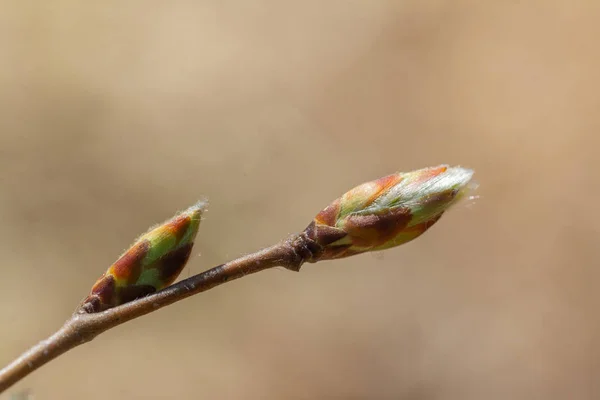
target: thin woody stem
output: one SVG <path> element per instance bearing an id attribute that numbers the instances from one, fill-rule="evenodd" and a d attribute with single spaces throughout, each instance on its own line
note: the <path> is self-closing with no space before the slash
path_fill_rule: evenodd
<path id="1" fill-rule="evenodd" d="M 362 253 L 395 247 L 417 238 L 432 226 L 448 208 L 467 192 L 474 171 L 463 168 L 443 165 L 405 173 L 396 173 L 355 187 L 337 199 L 319 213 L 304 231 L 274 246 L 216 267 L 152 294 L 100 312 L 123 298 L 112 298 L 104 288 L 114 288 L 114 277 L 121 275 L 127 277 L 140 258 L 149 262 L 161 261 L 163 270 L 176 269 L 187 259 L 197 227 L 204 203 L 199 203 L 144 236 L 107 271 L 106 281 L 100 279 L 92 289 L 92 296 L 64 326 L 54 334 L 29 350 L 0 371 L 0 393 L 41 366 L 69 350 L 92 339 L 108 329 L 229 281 L 278 265 L 298 272 L 303 263 L 329 259 L 337 259 Z M 146 259 L 151 241 L 164 234 L 192 232 L 182 246 L 162 251 L 160 258 Z M 197 221 L 191 232 L 188 225 L 191 221 Z"/>
<path id="2" fill-rule="evenodd" d="M 276 245 L 218 266 L 179 282 L 160 291 L 103 312 L 89 314 L 80 311 L 76 313 L 55 333 L 31 348 L 0 371 L 0 393 L 48 362 L 76 347 L 90 341 L 103 332 L 131 320 L 153 312 L 159 309 L 232 280 L 270 268 L 280 266 L 297 272 L 305 261 L 314 261 L 313 256 L 317 250 L 314 243 L 302 233 Z"/>

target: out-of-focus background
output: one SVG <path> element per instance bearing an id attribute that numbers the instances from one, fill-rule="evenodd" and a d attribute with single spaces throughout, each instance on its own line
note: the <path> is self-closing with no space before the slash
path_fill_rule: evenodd
<path id="1" fill-rule="evenodd" d="M 388 252 L 305 266 L 299 274 L 280 269 L 263 272 L 204 293 L 115 329 L 55 360 L 19 383 L 9 393 L 29 390 L 36 399 L 591 399 L 600 398 L 600 318 L 598 314 L 600 187 L 598 156 L 600 120 L 600 4 L 596 1 L 465 2 L 461 1 L 157 1 L 12 1 L 0 3 L 0 250 L 2 255 L 0 363 L 5 364 L 63 323 L 96 280 L 138 234 L 205 195 L 212 202 L 184 277 L 273 243 L 305 227 L 319 210 L 353 185 L 393 172 L 446 163 L 475 168 L 480 199 L 459 205 L 419 240 Z"/>

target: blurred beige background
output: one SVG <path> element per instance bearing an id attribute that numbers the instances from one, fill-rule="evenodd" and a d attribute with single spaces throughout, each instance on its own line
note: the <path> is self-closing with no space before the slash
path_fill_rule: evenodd
<path id="1" fill-rule="evenodd" d="M 185 277 L 270 244 L 306 226 L 315 213 L 351 186 L 392 172 L 446 163 L 475 168 L 480 198 L 473 204 L 461 204 L 418 241 L 384 253 L 306 266 L 297 274 L 280 269 L 267 271 L 212 290 L 117 328 L 52 362 L 14 387 L 12 393 L 27 389 L 38 399 L 600 399 L 600 319 L 598 312 L 600 193 L 598 158 L 600 119 L 600 3 L 596 1 L 278 1 L 103 1 L 0 1 L 0 249 L 2 253 L 0 362 L 4 364 L 61 325 L 103 271 L 138 234 L 205 195 L 212 201 Z"/>

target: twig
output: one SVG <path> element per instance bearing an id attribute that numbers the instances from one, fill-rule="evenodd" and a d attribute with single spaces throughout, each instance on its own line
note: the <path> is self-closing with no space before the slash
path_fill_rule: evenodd
<path id="1" fill-rule="evenodd" d="M 310 260 L 314 243 L 302 233 L 276 245 L 216 267 L 179 282 L 160 291 L 100 313 L 76 313 L 57 332 L 34 346 L 0 371 L 0 393 L 48 362 L 70 350 L 93 339 L 100 334 L 123 323 L 152 312 L 193 295 L 238 278 L 270 268 L 280 266 L 297 272 L 303 263 Z"/>
<path id="2" fill-rule="evenodd" d="M 104 331 L 193 295 L 246 275 L 277 266 L 298 271 L 303 263 L 342 258 L 370 251 L 377 251 L 397 246 L 417 238 L 439 220 L 444 212 L 467 192 L 473 171 L 462 168 L 442 165 L 406 173 L 396 173 L 359 186 L 346 193 L 320 212 L 304 231 L 274 246 L 216 267 L 170 286 L 186 263 L 197 231 L 201 213 L 205 204 L 200 202 L 139 238 L 126 253 L 121 256 L 94 285 L 91 292 L 79 309 L 56 333 L 33 347 L 0 371 L 0 393 L 41 366 L 69 350 L 91 340 Z M 165 286 L 165 289 L 140 297 Z"/>

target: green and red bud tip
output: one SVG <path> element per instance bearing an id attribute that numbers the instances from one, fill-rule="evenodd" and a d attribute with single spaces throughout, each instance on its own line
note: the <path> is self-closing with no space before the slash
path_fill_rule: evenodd
<path id="1" fill-rule="evenodd" d="M 470 183 L 474 172 L 469 169 L 442 165 L 404 173 L 396 173 L 355 187 L 337 199 L 319 213 L 305 231 L 306 236 L 320 246 L 321 250 L 311 261 L 340 258 L 371 251 L 377 251 L 401 245 L 418 237 L 439 220 L 445 211 L 476 186 Z"/>

